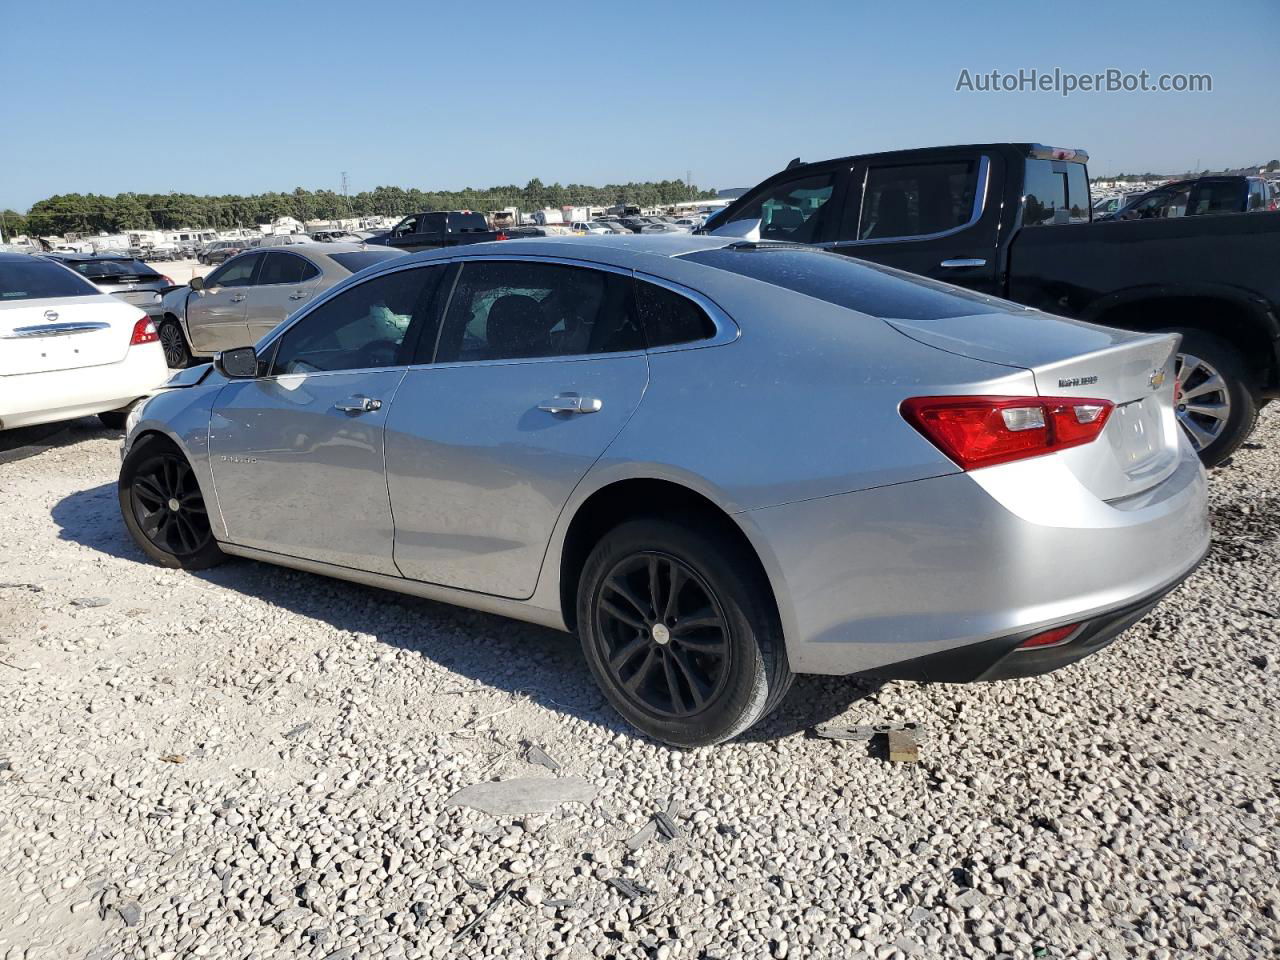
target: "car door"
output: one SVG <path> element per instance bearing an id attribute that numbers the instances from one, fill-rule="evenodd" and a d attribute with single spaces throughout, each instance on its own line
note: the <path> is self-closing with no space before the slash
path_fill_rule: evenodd
<path id="1" fill-rule="evenodd" d="M 432 294 L 445 266 L 407 268 L 377 275 L 316 305 L 262 347 L 268 373 L 260 378 L 233 381 L 223 387 L 213 405 L 209 434 L 210 461 L 219 505 L 231 542 L 287 555 L 385 574 L 396 573 L 392 557 L 392 521 L 384 471 L 384 430 L 389 410 L 405 372 L 420 324 L 427 321 Z"/>
<path id="2" fill-rule="evenodd" d="M 532 594 L 554 524 L 575 486 L 617 435 L 640 403 L 647 384 L 648 366 L 635 307 L 634 282 L 628 273 L 528 258 L 465 258 L 453 287 L 433 363 L 416 364 L 405 375 L 388 420 L 386 452 L 389 490 L 395 519 L 395 562 L 405 577 L 506 597 L 526 598 Z"/>
<path id="3" fill-rule="evenodd" d="M 828 246 L 837 253 L 888 265 L 988 293 L 998 293 L 996 226 L 999 214 L 997 198 L 988 197 L 988 184 L 1002 182 L 1003 162 L 999 156 L 960 154 L 931 156 L 917 160 L 898 158 L 860 162 L 851 173 L 852 184 L 845 201 L 836 240 Z"/>
<path id="4" fill-rule="evenodd" d="M 258 253 L 248 253 L 230 259 L 205 278 L 203 289 L 188 293 L 186 308 L 188 332 L 194 352 L 206 355 L 219 351 L 252 344 L 246 322 L 246 300 L 262 255 Z"/>
<path id="5" fill-rule="evenodd" d="M 263 261 L 247 300 L 246 321 L 251 343 L 255 343 L 303 306 L 313 294 L 321 276 L 321 270 L 314 262 L 301 254 L 284 250 L 271 250 L 263 254 Z"/>

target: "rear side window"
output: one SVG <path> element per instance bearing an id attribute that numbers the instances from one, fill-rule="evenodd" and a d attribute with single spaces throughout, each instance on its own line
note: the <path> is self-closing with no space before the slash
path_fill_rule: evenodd
<path id="1" fill-rule="evenodd" d="M 1016 312 L 1024 308 L 997 299 L 966 291 L 900 271 L 822 251 L 779 248 L 753 248 L 748 245 L 696 252 L 680 258 L 745 276 L 870 315 L 890 319 L 933 320 L 995 312 Z"/>
<path id="2" fill-rule="evenodd" d="M 715 332 L 714 324 L 700 306 L 691 300 L 666 288 L 641 280 L 636 280 L 636 295 L 648 347 L 656 347 L 686 343 L 711 338 Z"/>
<path id="3" fill-rule="evenodd" d="M 399 251 L 368 251 L 333 254 L 329 257 L 350 273 L 356 273 L 368 267 L 389 259 L 394 259 L 402 255 Z"/>
<path id="4" fill-rule="evenodd" d="M 868 168 L 857 236 L 859 240 L 930 235 L 966 225 L 974 218 L 979 159 L 975 158 L 946 162 Z"/>
<path id="5" fill-rule="evenodd" d="M 1089 192 L 1086 170 L 1083 164 L 1037 159 L 1026 160 L 1023 201 L 1023 226 L 1035 226 L 1090 221 Z"/>
<path id="6" fill-rule="evenodd" d="M 448 220 L 450 232 L 465 233 L 484 232 L 488 231 L 488 224 L 484 216 L 480 214 L 459 214 L 450 216 Z"/>
<path id="7" fill-rule="evenodd" d="M 0 259 L 0 301 L 13 301 L 31 299 L 72 297 L 97 295 L 99 291 L 88 282 L 60 265 L 36 258 L 27 258 L 22 260 Z"/>
<path id="8" fill-rule="evenodd" d="M 1242 184 L 1237 181 L 1208 181 L 1198 185 L 1193 189 L 1190 207 L 1187 211 L 1187 215 L 1206 215 L 1242 212 Z"/>
<path id="9" fill-rule="evenodd" d="M 319 270 L 307 260 L 299 256 L 285 253 L 267 253 L 255 285 L 292 284 L 302 283 L 319 275 Z"/>
<path id="10" fill-rule="evenodd" d="M 610 353 L 644 349 L 644 339 L 636 309 L 633 282 L 629 277 L 605 271 L 529 261 L 474 261 L 465 263 L 454 290 L 441 333 L 436 362 L 503 360 Z"/>
<path id="11" fill-rule="evenodd" d="M 762 239 L 808 243 L 820 240 L 827 207 L 834 189 L 835 177 L 834 172 L 807 176 L 771 185 L 734 212 L 732 222 L 755 218 L 761 220 L 760 235 Z"/>

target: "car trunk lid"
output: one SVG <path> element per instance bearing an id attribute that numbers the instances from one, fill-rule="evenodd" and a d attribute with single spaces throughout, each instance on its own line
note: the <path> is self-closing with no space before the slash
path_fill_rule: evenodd
<path id="1" fill-rule="evenodd" d="M 107 295 L 77 298 L 73 302 L 66 299 L 26 300 L 0 305 L 0 376 L 58 371 L 118 362 L 127 354 L 135 323 L 141 318 L 138 309 Z"/>
<path id="2" fill-rule="evenodd" d="M 1034 311 L 1013 311 L 925 320 L 886 320 L 891 325 L 910 338 L 954 354 L 1032 371 L 1040 396 L 1107 400 L 1115 405 L 1107 424 L 1097 441 L 1057 453 L 1087 489 L 1104 501 L 1138 494 L 1160 483 L 1176 469 L 1179 457 L 1179 430 L 1174 412 L 1174 359 L 1180 338 L 1173 334 L 1140 334 L 1069 320 Z"/>

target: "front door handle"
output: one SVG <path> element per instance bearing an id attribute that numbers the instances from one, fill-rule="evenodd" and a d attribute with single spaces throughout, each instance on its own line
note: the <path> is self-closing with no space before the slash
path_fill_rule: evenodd
<path id="1" fill-rule="evenodd" d="M 236 303 L 244 301 L 247 295 L 241 294 L 230 297 L 230 303 Z"/>
<path id="2" fill-rule="evenodd" d="M 306 298 L 307 293 L 300 291 L 293 293 L 289 298 L 291 300 L 300 300 Z"/>
<path id="3" fill-rule="evenodd" d="M 334 408 L 348 414 L 355 415 L 379 410 L 381 406 L 381 400 L 366 397 L 361 395 L 356 395 L 335 403 Z"/>
<path id="4" fill-rule="evenodd" d="M 982 258 L 956 258 L 944 260 L 940 263 L 940 267 L 948 269 L 985 267 L 987 261 Z"/>
<path id="5" fill-rule="evenodd" d="M 538 409 L 554 414 L 586 414 L 598 412 L 602 409 L 603 403 L 599 398 L 585 397 L 574 395 L 558 395 L 551 400 L 539 404 Z"/>

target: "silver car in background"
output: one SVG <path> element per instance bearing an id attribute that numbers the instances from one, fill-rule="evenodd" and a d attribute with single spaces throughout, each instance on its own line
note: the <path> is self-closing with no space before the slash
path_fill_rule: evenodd
<path id="1" fill-rule="evenodd" d="M 310 243 L 291 245 L 286 249 L 248 250 L 233 257 L 206 276 L 169 292 L 164 298 L 158 332 L 171 369 L 185 367 L 197 356 L 210 356 L 221 350 L 252 344 L 311 299 L 363 269 L 404 255 L 403 251 L 366 247 L 362 244 Z"/>
<path id="2" fill-rule="evenodd" d="M 43 254 L 48 259 L 63 264 L 84 277 L 99 290 L 140 308 L 155 320 L 162 316 L 162 295 L 175 286 L 171 279 L 140 259 L 124 255 L 100 254 L 63 254 Z"/>
<path id="3" fill-rule="evenodd" d="M 593 677 L 622 715 L 651 737 L 689 747 L 736 736 L 779 703 L 796 672 L 964 681 L 1021 677 L 1065 666 L 1104 646 L 1195 569 L 1208 547 L 1205 474 L 1173 416 L 1175 336 L 1130 333 L 1055 317 L 996 299 L 806 247 L 686 235 L 531 239 L 426 252 L 382 265 L 335 287 L 250 348 L 224 352 L 213 366 L 185 371 L 130 419 L 118 492 L 125 524 L 146 555 L 169 567 L 205 567 L 230 553 L 576 631 Z"/>

